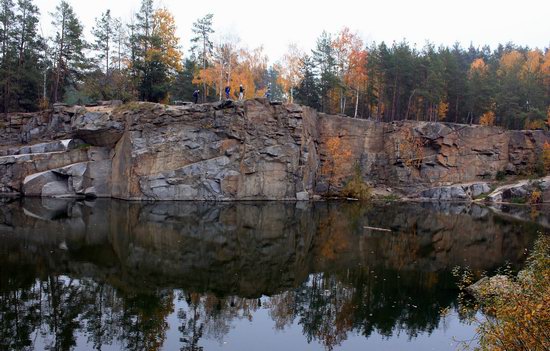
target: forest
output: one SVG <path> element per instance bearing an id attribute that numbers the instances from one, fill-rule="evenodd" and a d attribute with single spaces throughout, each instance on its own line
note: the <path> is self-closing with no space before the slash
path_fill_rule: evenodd
<path id="1" fill-rule="evenodd" d="M 386 121 L 407 120 L 451 122 L 501 126 L 511 129 L 548 129 L 550 121 L 550 48 L 531 48 L 511 43 L 500 44 L 495 50 L 488 46 L 464 48 L 460 43 L 449 46 L 436 46 L 428 42 L 420 49 L 404 40 L 390 43 L 365 43 L 359 34 L 345 27 L 336 33 L 321 32 L 310 52 L 305 52 L 295 44 L 289 44 L 287 52 L 276 61 L 270 61 L 262 47 L 250 49 L 235 36 L 214 31 L 214 15 L 207 14 L 192 23 L 191 49 L 184 54 L 173 14 L 149 0 L 142 0 L 139 12 L 127 19 L 115 18 L 107 8 L 96 21 L 93 28 L 85 29 L 71 5 L 66 0 L 61 0 L 50 17 L 53 31 L 47 35 L 40 33 L 39 10 L 32 0 L 0 0 L 0 113 L 41 111 L 49 109 L 54 103 L 89 104 L 104 100 L 143 101 L 174 103 L 192 100 L 194 90 L 200 90 L 200 103 L 224 99 L 223 89 L 229 85 L 234 99 L 242 83 L 246 98 L 267 97 L 273 100 L 305 104 L 326 113 Z"/>

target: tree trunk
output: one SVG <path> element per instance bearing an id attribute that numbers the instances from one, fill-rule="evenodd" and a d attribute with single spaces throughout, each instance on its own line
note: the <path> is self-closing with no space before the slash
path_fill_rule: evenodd
<path id="1" fill-rule="evenodd" d="M 393 89 L 392 106 L 391 117 L 391 121 L 394 121 L 395 115 L 395 110 L 397 94 L 397 74 L 394 79 Z"/>
<path id="2" fill-rule="evenodd" d="M 417 89 L 413 89 L 413 91 L 412 91 L 410 96 L 409 97 L 407 108 L 406 117 L 405 115 L 405 120 L 408 120 L 408 116 L 409 116 L 411 102 L 416 90 Z"/>
<path id="3" fill-rule="evenodd" d="M 455 109 L 455 123 L 458 123 L 458 111 L 459 103 L 459 99 L 458 94 L 456 98 Z"/>
<path id="4" fill-rule="evenodd" d="M 356 93 L 356 98 L 355 109 L 354 118 L 357 118 L 358 113 L 359 99 L 359 90 L 357 90 Z"/>
<path id="5" fill-rule="evenodd" d="M 204 33 L 203 36 L 203 75 L 206 68 L 206 38 Z M 203 103 L 206 102 L 206 83 L 203 78 Z"/>
<path id="6" fill-rule="evenodd" d="M 61 32 L 61 39 L 58 50 L 58 57 L 57 62 L 56 75 L 54 89 L 54 94 L 53 99 L 54 103 L 58 102 L 59 87 L 61 75 L 62 58 L 63 54 L 64 47 L 65 27 L 65 13 L 63 13 Z"/>

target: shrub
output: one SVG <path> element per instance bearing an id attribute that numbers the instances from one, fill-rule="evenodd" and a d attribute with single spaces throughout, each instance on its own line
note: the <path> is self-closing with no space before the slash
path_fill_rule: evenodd
<path id="1" fill-rule="evenodd" d="M 501 181 L 505 179 L 505 177 L 506 173 L 503 171 L 497 171 L 495 179 L 498 181 Z"/>
<path id="2" fill-rule="evenodd" d="M 541 235 L 535 244 L 534 248 L 527 260 L 525 268 L 514 278 L 509 272 L 507 277 L 502 275 L 487 279 L 489 283 L 477 291 L 475 304 L 468 304 L 461 294 L 461 312 L 466 312 L 477 325 L 479 350 L 550 350 L 550 236 Z M 462 279 L 458 286 L 462 289 L 473 282 L 473 274 L 466 272 L 459 274 Z M 474 310 L 478 308 L 485 312 L 486 318 L 480 320 L 476 319 Z"/>
<path id="3" fill-rule="evenodd" d="M 354 175 L 352 179 L 346 184 L 342 191 L 342 195 L 346 197 L 359 199 L 360 200 L 370 200 L 372 196 L 371 191 L 371 187 L 362 179 L 360 167 L 356 162 L 354 169 Z"/>
<path id="4" fill-rule="evenodd" d="M 529 203 L 532 204 L 537 204 L 542 202 L 542 192 L 539 190 L 533 190 L 531 194 L 530 193 Z"/>
<path id="5" fill-rule="evenodd" d="M 549 174 L 550 172 L 550 143 L 546 142 L 545 142 L 543 146 L 541 155 L 542 163 L 544 174 Z"/>
<path id="6" fill-rule="evenodd" d="M 495 114 L 493 111 L 489 111 L 487 112 L 486 112 L 480 117 L 479 124 L 485 126 L 493 126 L 495 122 Z"/>

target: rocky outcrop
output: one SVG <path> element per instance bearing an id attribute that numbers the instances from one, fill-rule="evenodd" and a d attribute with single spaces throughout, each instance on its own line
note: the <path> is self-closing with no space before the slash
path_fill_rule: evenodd
<path id="1" fill-rule="evenodd" d="M 241 102 L 226 101 L 213 104 L 170 106 L 148 103 L 132 103 L 121 106 L 104 105 L 85 108 L 56 105 L 50 117 L 39 116 L 19 118 L 19 127 L 4 131 L 8 143 L 0 148 L 0 191 L 37 196 L 110 196 L 123 199 L 142 200 L 308 200 L 315 196 L 336 193 L 351 179 L 358 176 L 365 182 L 375 187 L 391 188 L 399 193 L 440 200 L 470 200 L 488 192 L 488 183 L 498 174 L 531 174 L 540 157 L 542 146 L 550 137 L 545 131 L 506 131 L 500 128 L 438 123 L 406 121 L 387 123 L 321 114 L 309 108 L 292 104 L 274 105 L 263 98 Z M 16 148 L 14 140 L 30 143 Z M 51 139 L 67 139 L 72 141 L 55 141 Z"/>
<path id="2" fill-rule="evenodd" d="M 544 142 L 550 139 L 549 133 L 542 131 L 507 131 L 501 128 L 442 123 L 403 121 L 391 123 L 379 123 L 372 121 L 324 115 L 320 115 L 319 119 L 321 131 L 320 150 L 322 164 L 328 164 L 336 155 L 332 155 L 326 143 L 335 139 L 340 141 L 339 150 L 348 150 L 351 156 L 340 161 L 339 173 L 348 177 L 353 173 L 354 165 L 359 165 L 366 179 L 374 185 L 389 185 L 408 194 L 414 194 L 425 189 L 463 183 L 494 180 L 497 173 L 521 175 L 532 174 L 539 159 Z M 318 191 L 326 189 L 327 177 L 322 177 L 318 183 Z"/>
<path id="3" fill-rule="evenodd" d="M 91 161 L 72 164 L 68 166 L 30 175 L 23 180 L 22 194 L 26 196 L 59 197 L 111 197 L 111 191 L 110 181 L 111 173 L 111 160 L 103 160 L 101 161 Z"/>
<path id="4" fill-rule="evenodd" d="M 467 201 L 474 200 L 482 195 L 489 193 L 491 190 L 490 186 L 485 181 L 480 183 L 466 184 L 459 184 L 450 186 L 431 188 L 423 191 L 419 194 L 420 199 L 442 201 Z"/>
<path id="5" fill-rule="evenodd" d="M 550 176 L 548 176 L 543 178 L 530 180 L 523 180 L 510 184 L 503 185 L 497 188 L 487 196 L 486 201 L 491 202 L 521 202 L 523 203 L 532 201 L 533 202 L 550 202 Z"/>

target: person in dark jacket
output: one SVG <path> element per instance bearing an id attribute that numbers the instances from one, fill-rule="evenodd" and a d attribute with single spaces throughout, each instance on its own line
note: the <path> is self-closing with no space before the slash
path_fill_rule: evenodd
<path id="1" fill-rule="evenodd" d="M 199 95 L 199 91 L 197 88 L 193 93 L 193 95 L 194 103 L 197 104 L 198 102 Z"/>
<path id="2" fill-rule="evenodd" d="M 229 99 L 230 95 L 230 88 L 231 87 L 227 86 L 226 85 L 225 90 L 226 99 Z"/>
<path id="3" fill-rule="evenodd" d="M 241 100 L 241 102 L 244 98 L 244 92 L 245 90 L 242 84 L 241 84 L 239 88 L 239 100 Z"/>

